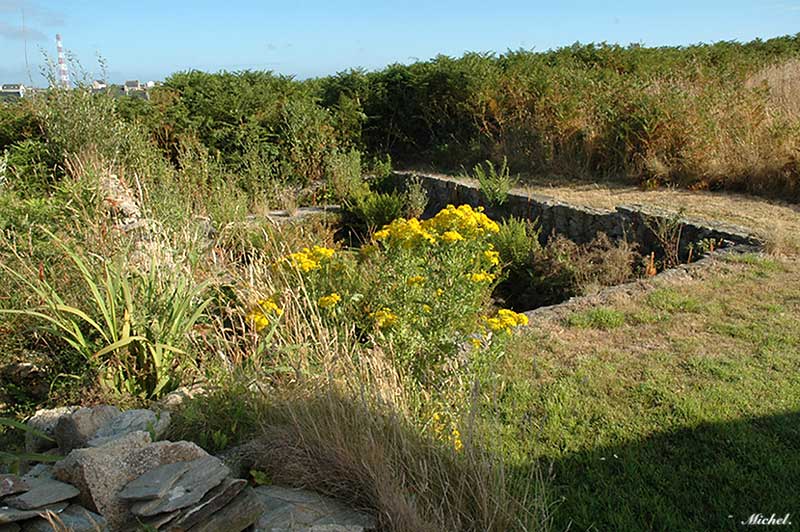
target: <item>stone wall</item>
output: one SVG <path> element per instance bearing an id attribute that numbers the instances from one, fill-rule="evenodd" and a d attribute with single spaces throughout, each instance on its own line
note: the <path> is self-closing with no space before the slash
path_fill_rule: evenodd
<path id="1" fill-rule="evenodd" d="M 650 207 L 635 205 L 618 206 L 614 211 L 569 204 L 546 196 L 516 192 L 509 193 L 507 200 L 500 209 L 487 206 L 477 185 L 445 177 L 398 172 L 390 178 L 393 187 L 403 191 L 412 175 L 418 177 L 428 194 L 429 200 L 425 216 L 429 216 L 449 204 L 468 204 L 474 207 L 484 206 L 488 216 L 498 219 L 513 217 L 538 221 L 541 228 L 541 236 L 543 245 L 554 233 L 563 235 L 577 243 L 590 242 L 600 231 L 615 240 L 623 238 L 638 245 L 640 253 L 661 255 L 662 249 L 653 227 L 674 222 L 680 225 L 681 254 L 685 255 L 690 244 L 713 239 L 716 249 L 740 245 L 761 247 L 762 243 L 745 229 L 721 223 L 685 218 L 674 219 L 673 214 Z"/>

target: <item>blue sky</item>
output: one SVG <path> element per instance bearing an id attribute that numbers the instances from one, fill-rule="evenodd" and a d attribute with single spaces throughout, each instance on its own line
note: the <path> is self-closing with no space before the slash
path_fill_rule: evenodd
<path id="1" fill-rule="evenodd" d="M 65 47 L 77 56 L 89 74 L 98 74 L 97 54 L 104 56 L 112 82 L 126 79 L 159 80 L 175 71 L 194 68 L 208 71 L 250 69 L 266 69 L 302 78 L 333 73 L 351 67 L 379 68 L 390 63 L 428 59 L 438 54 L 459 55 L 466 51 L 502 51 L 520 48 L 542 50 L 582 42 L 641 43 L 645 45 L 685 44 L 723 40 L 750 40 L 800 32 L 800 0 L 697 0 L 600 2 L 596 1 L 434 1 L 283 0 L 279 2 L 182 0 L 94 1 L 0 0 L 0 82 L 27 81 L 24 39 L 26 35 L 29 61 L 36 85 L 44 84 L 38 73 L 43 63 L 41 49 L 55 56 L 55 34 L 61 32 Z M 22 31 L 22 9 L 25 13 L 26 31 Z"/>

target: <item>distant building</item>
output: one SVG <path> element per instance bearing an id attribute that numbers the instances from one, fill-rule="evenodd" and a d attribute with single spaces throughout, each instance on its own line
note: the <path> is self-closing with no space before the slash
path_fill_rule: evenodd
<path id="1" fill-rule="evenodd" d="M 92 84 L 92 89 L 95 90 L 102 90 L 107 88 L 107 85 L 105 81 L 99 80 L 94 80 Z"/>
<path id="2" fill-rule="evenodd" d="M 26 91 L 26 87 L 22 84 L 3 84 L 0 88 L 0 93 L 5 97 L 14 97 L 21 98 L 25 96 Z"/>
<path id="3" fill-rule="evenodd" d="M 123 89 L 126 94 L 130 92 L 144 90 L 144 89 L 138 80 L 130 80 L 124 82 Z"/>

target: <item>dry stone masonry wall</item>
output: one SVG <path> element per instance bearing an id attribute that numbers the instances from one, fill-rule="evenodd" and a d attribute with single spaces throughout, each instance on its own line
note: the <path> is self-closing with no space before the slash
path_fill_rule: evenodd
<path id="1" fill-rule="evenodd" d="M 451 178 L 398 172 L 392 176 L 393 186 L 403 190 L 412 176 L 418 178 L 425 189 L 429 199 L 425 215 L 429 215 L 450 204 L 468 204 L 474 207 L 483 206 L 489 216 L 498 219 L 513 217 L 538 221 L 543 239 L 549 238 L 553 233 L 563 235 L 579 244 L 589 242 L 601 231 L 613 239 L 625 239 L 638 245 L 641 254 L 660 253 L 662 247 L 652 227 L 673 223 L 673 214 L 655 208 L 638 205 L 619 206 L 614 210 L 600 209 L 566 203 L 547 196 L 514 192 L 509 193 L 506 201 L 499 209 L 487 205 L 478 186 Z M 685 252 L 691 243 L 713 240 L 716 247 L 749 246 L 760 247 L 762 243 L 745 229 L 731 225 L 682 217 L 676 222 L 680 224 L 680 237 L 681 253 Z"/>

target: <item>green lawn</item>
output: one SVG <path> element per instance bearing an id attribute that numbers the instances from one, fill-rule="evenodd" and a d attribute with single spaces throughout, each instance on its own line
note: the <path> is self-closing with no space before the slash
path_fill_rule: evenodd
<path id="1" fill-rule="evenodd" d="M 509 384 L 498 391 L 493 421 L 507 451 L 523 471 L 536 461 L 552 467 L 555 529 L 588 530 L 727 530 L 754 513 L 783 515 L 800 511 L 800 269 L 797 263 L 747 256 L 721 265 L 703 279 L 661 286 L 657 290 L 616 301 L 605 307 L 582 309 L 563 319 L 537 321 L 525 337 L 520 338 L 506 365 Z"/>

